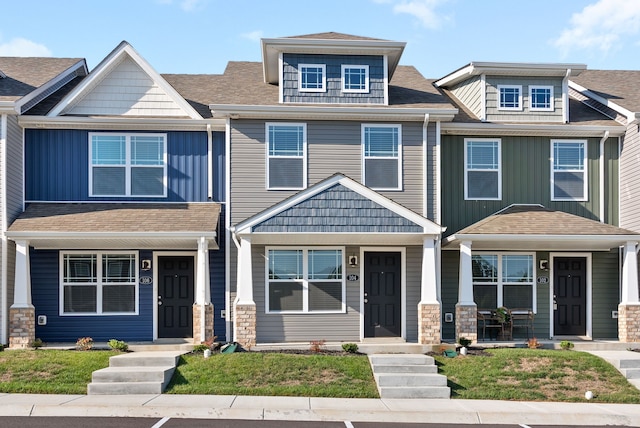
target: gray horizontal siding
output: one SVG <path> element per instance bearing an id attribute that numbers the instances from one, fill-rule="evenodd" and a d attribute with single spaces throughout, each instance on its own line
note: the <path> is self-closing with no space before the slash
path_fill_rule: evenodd
<path id="1" fill-rule="evenodd" d="M 384 96 L 385 76 L 383 56 L 335 55 L 287 54 L 283 54 L 283 76 L 282 83 L 283 99 L 285 103 L 324 103 L 385 104 Z M 369 65 L 369 93 L 342 93 L 342 71 L 341 67 L 343 64 L 358 65 Z M 300 92 L 298 87 L 299 71 L 298 64 L 324 64 L 326 68 L 326 92 Z"/>
<path id="2" fill-rule="evenodd" d="M 418 315 L 417 308 L 421 298 L 421 281 L 422 259 L 422 247 L 407 247 L 406 254 L 406 340 L 409 342 L 417 342 L 418 338 Z"/>
<path id="3" fill-rule="evenodd" d="M 6 152 L 7 150 L 7 166 L 6 164 L 7 178 L 6 188 L 7 194 L 7 220 L 9 224 L 22 212 L 23 202 L 23 159 L 22 155 L 23 151 L 23 133 L 17 122 L 17 116 L 8 115 L 8 134 Z"/>
<path id="4" fill-rule="evenodd" d="M 518 78 L 494 76 L 487 76 L 486 81 L 486 121 L 516 121 L 539 122 L 563 122 L 562 97 L 562 78 L 538 78 L 532 77 L 522 78 Z M 529 106 L 529 85 L 536 85 L 553 86 L 554 98 L 554 111 L 530 111 Z M 498 110 L 499 100 L 498 85 L 522 85 L 522 111 Z"/>
<path id="5" fill-rule="evenodd" d="M 459 83 L 451 88 L 451 92 L 472 112 L 479 118 L 483 117 L 482 105 L 483 107 L 482 99 L 481 76 L 476 76 Z"/>
<path id="6" fill-rule="evenodd" d="M 640 158 L 640 135 L 637 124 L 634 124 L 627 127 L 627 131 L 622 144 L 622 150 L 620 156 L 620 226 L 640 233 L 640 191 L 640 165 L 637 163 Z"/>

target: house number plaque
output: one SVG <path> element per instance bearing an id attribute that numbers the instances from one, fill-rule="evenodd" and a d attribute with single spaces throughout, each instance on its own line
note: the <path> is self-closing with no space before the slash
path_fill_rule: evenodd
<path id="1" fill-rule="evenodd" d="M 357 281 L 359 278 L 360 277 L 356 274 L 351 274 L 347 275 L 347 280 L 350 281 Z"/>
<path id="2" fill-rule="evenodd" d="M 549 282 L 549 278 L 545 276 L 541 276 L 537 278 L 537 283 L 540 284 L 548 284 Z"/>
<path id="3" fill-rule="evenodd" d="M 142 285 L 147 285 L 152 284 L 152 277 L 150 276 L 141 276 L 139 279 L 139 283 Z"/>

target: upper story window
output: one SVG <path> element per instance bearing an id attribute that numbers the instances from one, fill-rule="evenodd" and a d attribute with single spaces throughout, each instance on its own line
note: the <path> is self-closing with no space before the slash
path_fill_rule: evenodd
<path id="1" fill-rule="evenodd" d="M 268 249 L 268 264 L 266 284 L 266 312 L 295 312 L 299 313 L 320 312 L 345 312 L 345 280 L 342 272 L 343 260 L 343 250 L 327 248 L 320 249 L 306 248 L 294 249 Z"/>
<path id="2" fill-rule="evenodd" d="M 553 86 L 533 86 L 529 86 L 530 111 L 553 111 Z"/>
<path id="3" fill-rule="evenodd" d="M 266 123 L 266 130 L 267 162 L 267 189 L 302 189 L 306 187 L 306 124 L 288 123 Z"/>
<path id="4" fill-rule="evenodd" d="M 111 315 L 136 314 L 138 305 L 137 253 L 115 253 L 107 252 L 101 253 L 67 252 L 60 255 L 61 268 L 60 303 L 60 315 Z"/>
<path id="5" fill-rule="evenodd" d="M 587 200 L 587 152 L 586 141 L 580 140 L 551 140 L 551 184 L 552 200 L 570 200 L 583 201 Z"/>
<path id="6" fill-rule="evenodd" d="M 89 182 L 90 196 L 106 196 L 165 197 L 167 192 L 166 134 L 126 134 L 104 133 L 89 133 L 90 145 L 90 167 Z"/>
<path id="7" fill-rule="evenodd" d="M 470 200 L 501 200 L 501 141 L 490 139 L 465 139 L 465 151 L 464 155 L 465 171 L 464 181 L 465 193 L 465 199 Z"/>
<path id="8" fill-rule="evenodd" d="M 402 169 L 401 165 L 402 153 L 402 144 L 401 125 L 385 125 L 371 124 L 367 125 L 363 124 L 362 129 L 363 164 L 363 181 L 365 185 L 373 189 L 386 190 L 401 190 L 402 186 Z"/>
<path id="9" fill-rule="evenodd" d="M 342 91 L 348 93 L 369 93 L 369 65 L 346 65 L 342 64 Z"/>
<path id="10" fill-rule="evenodd" d="M 299 83 L 298 87 L 300 92 L 326 92 L 326 64 L 299 64 Z"/>
<path id="11" fill-rule="evenodd" d="M 498 109 L 501 110 L 522 110 L 522 86 L 518 85 L 498 85 L 499 100 Z"/>

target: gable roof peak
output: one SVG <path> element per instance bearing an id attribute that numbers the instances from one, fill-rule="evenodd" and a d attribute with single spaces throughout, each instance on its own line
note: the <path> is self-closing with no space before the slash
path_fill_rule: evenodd
<path id="1" fill-rule="evenodd" d="M 317 33 L 285 37 L 285 38 L 296 39 L 314 39 L 337 40 L 374 40 L 381 41 L 385 39 L 374 38 L 349 34 L 336 32 L 323 32 L 321 33 Z"/>

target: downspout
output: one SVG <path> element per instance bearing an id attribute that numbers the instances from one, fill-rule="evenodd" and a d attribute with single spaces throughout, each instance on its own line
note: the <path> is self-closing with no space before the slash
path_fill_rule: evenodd
<path id="1" fill-rule="evenodd" d="M 231 308 L 229 305 L 231 290 L 230 286 L 231 276 L 230 270 L 231 264 L 231 214 L 230 194 L 231 182 L 231 173 L 230 169 L 231 159 L 231 130 L 230 119 L 227 117 L 225 127 L 225 192 L 224 196 L 225 208 L 225 292 L 225 335 L 228 342 L 231 337 L 231 325 L 230 321 Z"/>
<path id="2" fill-rule="evenodd" d="M 609 136 L 609 131 L 607 130 L 600 141 L 599 148 L 600 151 L 599 156 L 599 200 L 599 214 L 600 222 L 603 223 L 605 222 L 605 157 L 604 153 L 605 143 Z"/>
<path id="3" fill-rule="evenodd" d="M 569 110 L 568 89 L 569 91 L 568 84 L 568 80 L 571 74 L 571 69 L 567 69 L 564 77 L 562 83 L 562 95 L 563 117 L 563 123 L 569 123 Z"/>
<path id="4" fill-rule="evenodd" d="M 8 245 L 6 234 L 7 224 L 7 207 L 6 182 L 7 176 L 6 172 L 7 160 L 6 154 L 7 146 L 7 129 L 8 123 L 7 118 L 7 114 L 0 115 L 0 167 L 2 171 L 0 191 L 0 205 L 2 212 L 0 220 L 0 225 L 2 236 L 1 246 L 2 256 L 0 284 L 0 294 L 1 292 L 0 302 L 2 306 L 0 309 L 1 316 L 0 321 L 0 344 L 8 344 L 7 334 L 8 326 L 8 306 L 7 302 L 8 292 L 7 288 L 8 286 L 8 263 L 7 259 Z"/>
<path id="5" fill-rule="evenodd" d="M 427 165 L 428 163 L 428 133 L 429 115 L 430 114 L 426 113 L 424 118 L 423 125 L 423 172 L 422 170 L 423 178 L 423 206 L 422 208 L 423 216 L 427 217 L 428 204 L 427 195 L 428 195 L 427 188 L 429 180 L 428 179 L 428 173 L 429 169 Z"/>
<path id="6" fill-rule="evenodd" d="M 211 124 L 206 124 L 207 138 L 207 172 L 207 193 L 209 201 L 213 200 L 213 192 L 212 188 L 213 174 L 213 146 L 212 131 Z"/>

